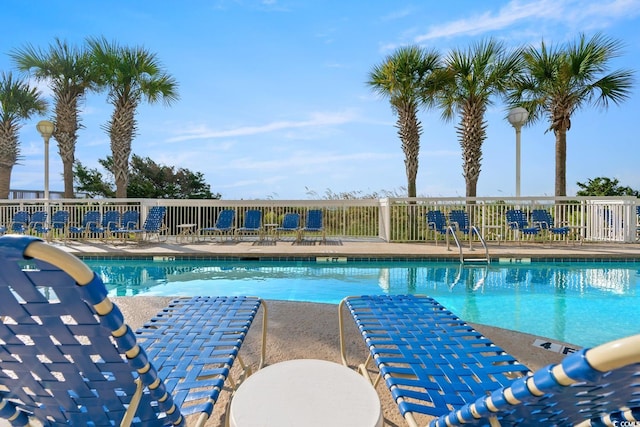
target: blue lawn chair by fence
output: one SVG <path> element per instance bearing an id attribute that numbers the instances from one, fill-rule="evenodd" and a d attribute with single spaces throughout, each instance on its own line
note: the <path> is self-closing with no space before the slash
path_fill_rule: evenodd
<path id="1" fill-rule="evenodd" d="M 127 326 L 119 309 L 108 297 L 108 293 L 100 277 L 75 256 L 33 236 L 0 236 L 0 386 L 0 419 L 10 420 L 13 426 L 24 426 L 33 418 L 46 426 L 136 426 L 140 427 L 185 426 L 185 415 L 200 414 L 195 424 L 202 427 L 210 416 L 223 388 L 241 382 L 249 373 L 246 363 L 239 363 L 241 371 L 232 368 L 244 339 L 259 309 L 263 307 L 262 347 L 259 368 L 264 364 L 266 328 L 266 307 L 260 299 L 253 297 L 194 297 L 177 299 L 135 333 Z M 230 372 L 238 372 L 241 376 L 231 383 Z"/>
<path id="2" fill-rule="evenodd" d="M 526 367 L 430 297 L 396 295 L 349 297 L 340 303 L 340 345 L 343 364 L 349 366 L 346 356 L 343 315 L 347 310 L 356 322 L 371 356 L 357 368 L 368 379 L 372 360 L 394 398 L 400 412 L 411 426 L 419 425 L 415 418 L 420 414 L 439 417 L 429 423 L 430 427 L 501 425 L 505 426 L 552 425 L 577 425 L 584 421 L 594 420 L 589 425 L 606 425 L 601 421 L 608 416 L 612 421 L 640 420 L 640 334 L 569 354 L 561 364 L 548 366 L 531 374 Z"/>
<path id="3" fill-rule="evenodd" d="M 305 225 L 300 230 L 299 237 L 299 241 L 302 241 L 307 234 L 320 234 L 323 244 L 326 244 L 326 231 L 324 225 L 323 211 L 320 209 L 312 209 L 307 212 L 305 221 Z"/>
<path id="4" fill-rule="evenodd" d="M 108 210 L 102 216 L 102 220 L 100 225 L 93 230 L 98 236 L 103 238 L 108 239 L 112 237 L 114 231 L 118 229 L 120 226 L 121 215 L 119 211 L 115 210 Z"/>
<path id="5" fill-rule="evenodd" d="M 517 239 L 520 240 L 520 233 L 526 236 L 533 236 L 537 235 L 541 230 L 537 227 L 530 225 L 526 215 L 522 210 L 516 209 L 506 210 L 506 215 L 507 225 L 509 229 L 517 233 Z"/>
<path id="6" fill-rule="evenodd" d="M 30 214 L 25 211 L 16 211 L 13 215 L 10 223 L 5 227 L 3 227 L 3 233 L 24 234 L 28 231 L 29 222 L 30 218 Z"/>
<path id="7" fill-rule="evenodd" d="M 136 210 L 126 210 L 122 215 L 120 220 L 120 224 L 117 230 L 125 231 L 128 230 L 134 230 L 138 228 L 140 213 Z"/>
<path id="8" fill-rule="evenodd" d="M 133 237 L 136 242 L 149 241 L 155 237 L 159 241 L 167 238 L 167 228 L 164 223 L 164 219 L 166 214 L 166 206 L 154 206 L 150 208 L 142 228 L 133 229 L 123 228 L 116 229 L 111 233 L 114 235 L 126 239 Z"/>
<path id="9" fill-rule="evenodd" d="M 28 230 L 29 234 L 42 235 L 44 234 L 46 227 L 47 219 L 48 215 L 46 211 L 37 211 L 32 213 L 29 222 L 28 226 Z"/>
<path id="10" fill-rule="evenodd" d="M 300 215 L 297 213 L 286 213 L 283 218 L 282 224 L 274 229 L 275 239 L 280 240 L 283 235 L 288 234 L 295 234 L 295 240 L 298 241 L 298 235 L 300 228 Z"/>
<path id="11" fill-rule="evenodd" d="M 95 233 L 100 226 L 101 222 L 101 215 L 100 211 L 96 210 L 92 210 L 84 213 L 82 220 L 80 225 L 73 225 L 68 227 L 68 235 L 70 238 L 73 237 L 81 236 L 85 238 L 89 237 L 91 233 Z"/>
<path id="12" fill-rule="evenodd" d="M 455 230 L 464 234 L 470 234 L 470 222 L 468 214 L 465 210 L 452 210 L 449 214 L 449 221 L 450 225 L 454 227 Z"/>
<path id="13" fill-rule="evenodd" d="M 259 210 L 254 210 L 250 209 L 245 212 L 244 217 L 244 221 L 243 226 L 236 229 L 234 235 L 238 238 L 244 235 L 251 234 L 257 235 L 260 241 L 263 237 L 262 216 L 262 212 Z"/>
<path id="14" fill-rule="evenodd" d="M 439 235 L 445 235 L 447 232 L 447 221 L 446 217 L 442 211 L 439 210 L 427 211 L 427 231 L 433 231 L 434 235 L 434 239 L 437 245 Z"/>
<path id="15" fill-rule="evenodd" d="M 550 235 L 559 235 L 563 236 L 568 243 L 568 236 L 571 230 L 569 226 L 559 226 L 561 227 L 554 226 L 554 221 L 549 211 L 542 209 L 534 209 L 531 213 L 531 221 L 535 227 L 539 228 L 543 232 L 545 232 Z"/>
<path id="16" fill-rule="evenodd" d="M 227 235 L 233 232 L 235 213 L 234 209 L 225 209 L 219 212 L 215 225 L 211 227 L 206 227 L 200 228 L 197 234 L 200 237 L 213 236 L 218 235 L 221 242 L 223 235 Z"/>

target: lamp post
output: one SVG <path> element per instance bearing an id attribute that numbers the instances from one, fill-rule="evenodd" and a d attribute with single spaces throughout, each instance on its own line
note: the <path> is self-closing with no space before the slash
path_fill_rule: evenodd
<path id="1" fill-rule="evenodd" d="M 516 189 L 515 196 L 520 198 L 520 162 L 521 164 L 520 155 L 521 129 L 527 119 L 529 114 L 527 110 L 521 107 L 516 107 L 511 110 L 508 115 L 508 120 L 511 125 L 515 128 L 516 132 Z"/>
<path id="2" fill-rule="evenodd" d="M 49 198 L 49 140 L 53 133 L 54 129 L 54 125 L 51 121 L 43 120 L 37 123 L 36 127 L 38 131 L 41 135 L 44 141 L 44 197 L 47 201 Z"/>

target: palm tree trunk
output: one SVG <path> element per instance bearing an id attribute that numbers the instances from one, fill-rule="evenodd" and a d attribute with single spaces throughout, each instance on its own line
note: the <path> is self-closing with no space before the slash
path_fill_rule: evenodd
<path id="1" fill-rule="evenodd" d="M 12 169 L 13 166 L 8 166 L 0 163 L 0 199 L 8 199 L 9 195 L 10 187 L 10 181 Z"/>
<path id="2" fill-rule="evenodd" d="M 397 122 L 398 132 L 402 145 L 402 148 L 405 155 L 405 166 L 407 178 L 407 187 L 408 197 L 416 197 L 417 192 L 416 185 L 416 181 L 418 169 L 421 127 L 420 121 L 417 118 L 417 106 L 412 102 L 408 102 L 398 109 L 398 118 Z M 408 207 L 408 240 L 415 240 L 418 235 L 418 220 L 415 211 L 415 203 L 411 202 Z"/>
<path id="3" fill-rule="evenodd" d="M 556 139 L 555 158 L 556 156 L 555 163 L 556 161 L 555 174 L 556 178 L 555 183 L 555 196 L 558 197 L 566 196 L 566 129 L 559 129 L 554 131 Z"/>
<path id="4" fill-rule="evenodd" d="M 131 153 L 131 147 L 136 128 L 135 111 L 136 104 L 132 102 L 116 100 L 114 112 L 110 124 L 109 129 L 113 162 L 113 170 L 116 187 L 116 198 L 127 198 L 127 189 L 129 177 L 129 161 Z"/>
<path id="5" fill-rule="evenodd" d="M 66 198 L 74 198 L 73 175 L 73 166 L 75 159 L 74 153 L 75 149 L 75 141 L 72 136 L 66 133 L 56 133 L 54 136 L 58 143 L 58 149 L 63 165 L 64 196 Z"/>

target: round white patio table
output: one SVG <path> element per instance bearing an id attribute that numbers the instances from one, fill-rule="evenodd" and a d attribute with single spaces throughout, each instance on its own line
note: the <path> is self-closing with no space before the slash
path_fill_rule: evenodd
<path id="1" fill-rule="evenodd" d="M 232 399 L 228 416 L 230 427 L 361 427 L 382 427 L 383 419 L 380 401 L 376 391 L 366 379 L 356 372 L 340 364 L 321 360 L 309 359 L 297 359 L 278 363 L 262 369 L 252 375 L 241 384 Z"/>

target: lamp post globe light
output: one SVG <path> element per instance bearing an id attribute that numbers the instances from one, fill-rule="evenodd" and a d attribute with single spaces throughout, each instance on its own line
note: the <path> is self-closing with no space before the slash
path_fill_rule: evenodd
<path id="1" fill-rule="evenodd" d="M 516 107 L 509 111 L 508 120 L 511 125 L 515 128 L 516 132 L 516 178 L 515 187 L 516 185 L 515 196 L 520 198 L 520 157 L 521 129 L 528 117 L 529 113 L 525 108 L 520 107 Z"/>
<path id="2" fill-rule="evenodd" d="M 41 135 L 44 141 L 44 197 L 47 201 L 49 198 L 49 141 L 54 131 L 54 125 L 51 121 L 43 120 L 37 123 L 36 127 L 38 131 Z"/>

